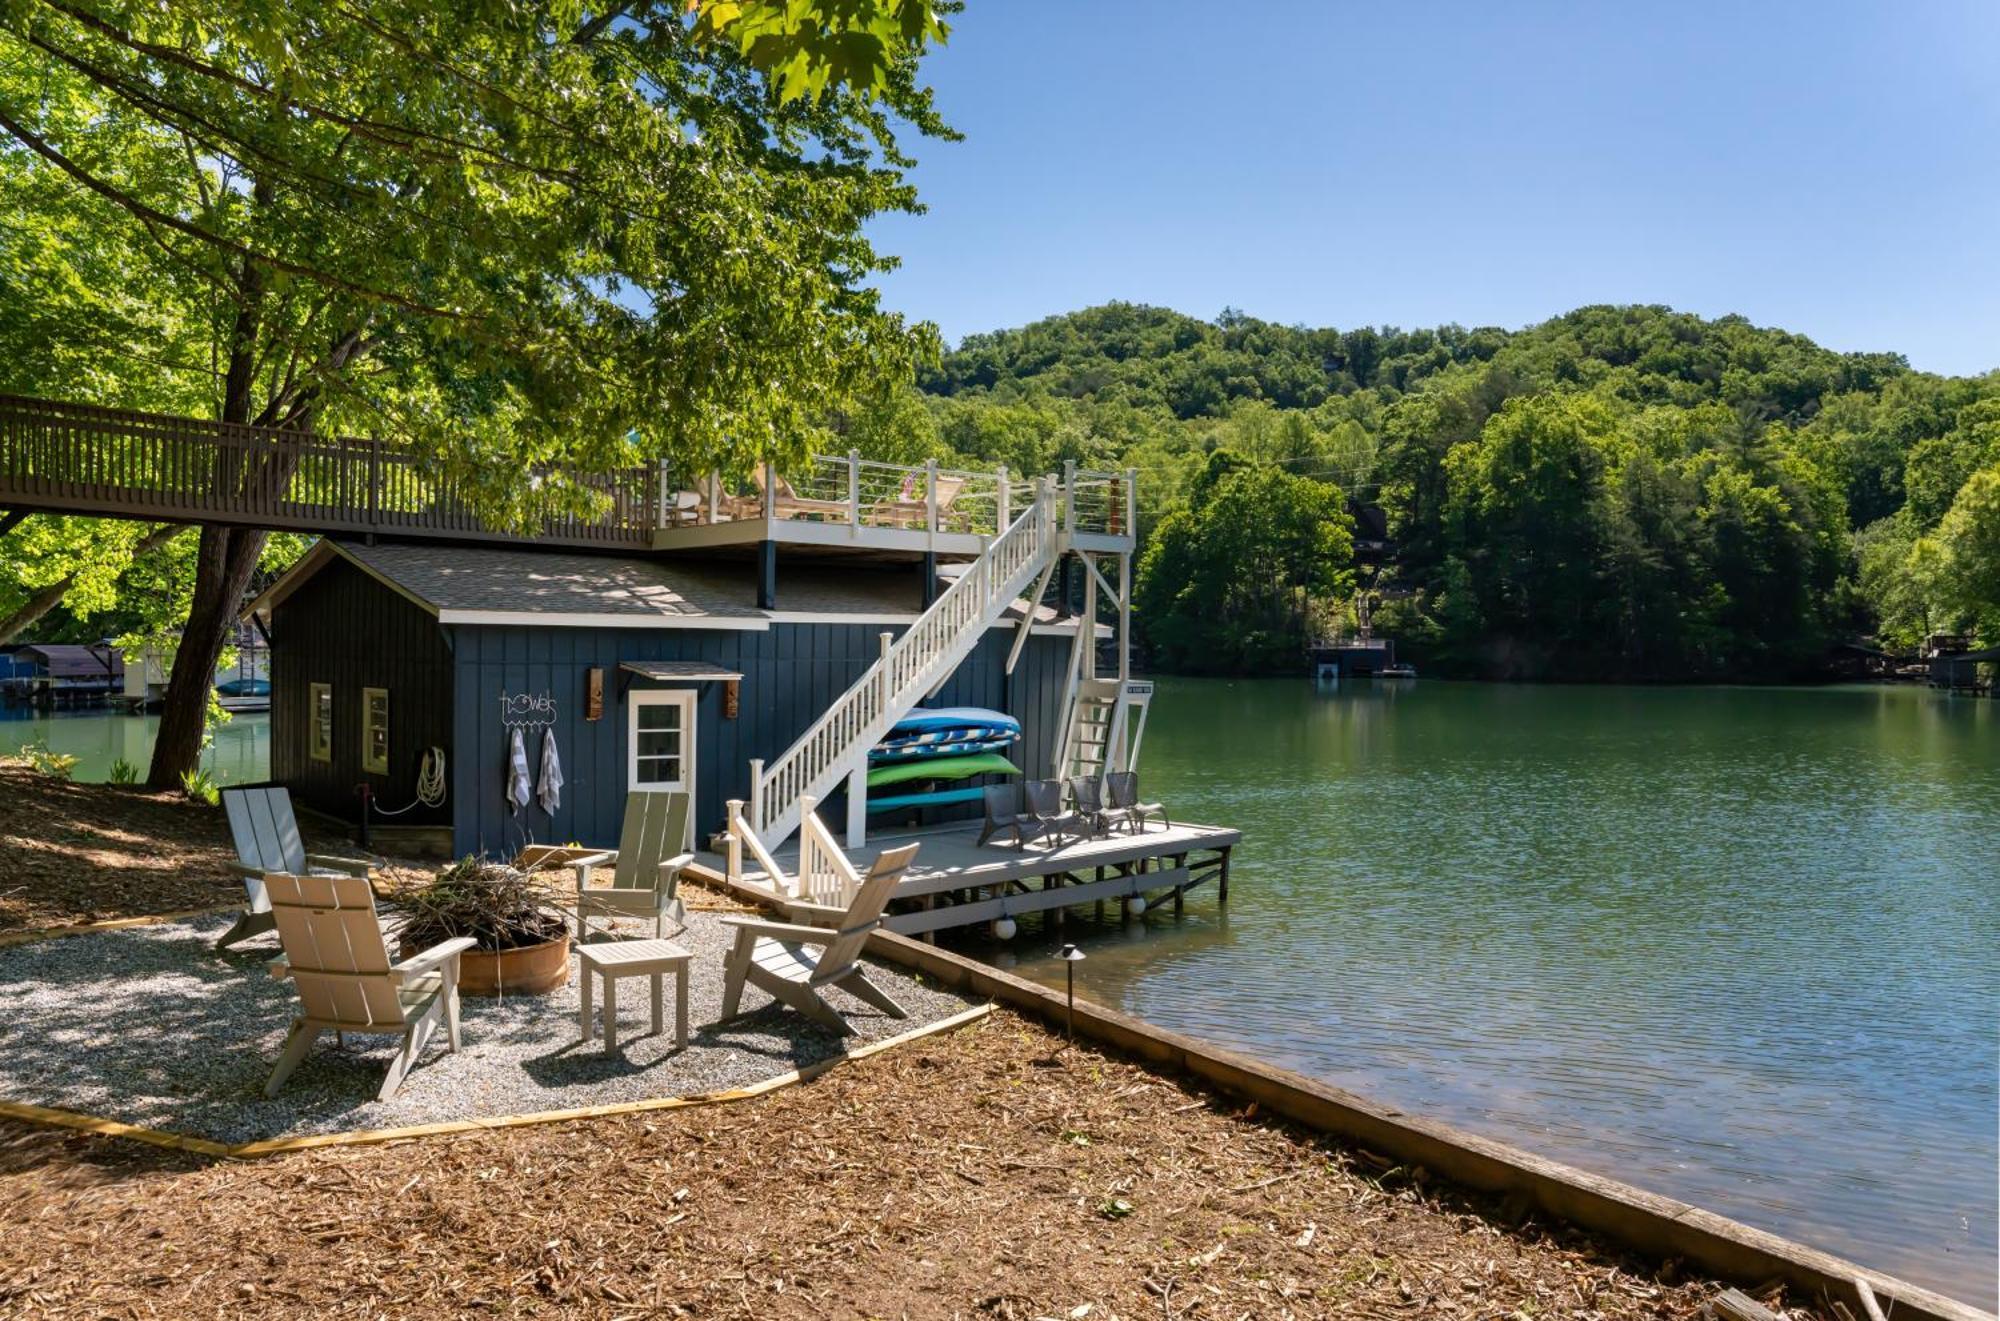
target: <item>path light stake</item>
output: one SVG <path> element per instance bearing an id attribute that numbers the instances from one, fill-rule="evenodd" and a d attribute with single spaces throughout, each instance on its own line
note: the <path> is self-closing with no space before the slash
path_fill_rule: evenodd
<path id="1" fill-rule="evenodd" d="M 1066 964 L 1067 1014 L 1066 1017 L 1067 1035 L 1069 1043 L 1074 1044 L 1074 980 L 1076 963 L 1082 962 L 1086 955 L 1073 943 L 1066 943 L 1059 954 Z"/>

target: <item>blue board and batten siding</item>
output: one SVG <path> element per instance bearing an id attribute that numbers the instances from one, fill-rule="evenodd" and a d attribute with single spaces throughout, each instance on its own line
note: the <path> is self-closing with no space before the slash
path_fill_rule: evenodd
<path id="1" fill-rule="evenodd" d="M 452 778 L 456 851 L 509 856 L 527 841 L 615 845 L 629 779 L 629 689 L 690 691 L 696 696 L 695 831 L 702 841 L 722 826 L 727 799 L 748 797 L 750 759 L 775 759 L 880 655 L 879 633 L 900 631 L 900 624 L 773 624 L 768 631 L 455 626 L 454 744 L 460 751 Z M 1053 759 L 1070 638 L 1053 634 L 1033 636 L 1011 680 L 1004 671 L 1012 630 L 991 630 L 937 697 L 935 705 L 976 705 L 1008 710 L 1023 721 L 1024 737 L 1009 754 L 1028 774 L 1045 773 Z M 565 784 L 553 818 L 535 802 L 518 814 L 509 810 L 504 794 L 510 735 L 500 706 L 503 694 L 549 695 Z M 721 682 L 650 681 L 619 670 L 626 661 L 706 662 L 741 675 L 737 717 L 725 720 Z M 606 672 L 603 717 L 585 719 L 587 673 L 592 667 Z M 542 734 L 536 729 L 524 737 L 532 774 L 538 779 Z M 837 830 L 844 819 L 844 798 L 835 793 L 821 813 Z M 946 819 L 939 808 L 920 819 Z M 878 815 L 870 826 L 892 824 Z"/>
<path id="2" fill-rule="evenodd" d="M 510 857 L 525 841 L 615 846 L 629 780 L 629 690 L 668 689 L 692 692 L 695 699 L 695 831 L 702 841 L 722 826 L 727 798 L 748 798 L 750 759 L 774 759 L 880 655 L 879 635 L 905 626 L 879 623 L 772 623 L 768 629 L 586 628 L 527 625 L 440 625 L 430 613 L 356 567 L 336 559 L 276 605 L 272 622 L 272 776 L 303 802 L 341 820 L 357 818 L 356 784 L 370 783 L 379 805 L 395 809 L 411 802 L 423 752 L 434 745 L 448 754 L 447 803 L 393 817 L 393 825 L 450 825 L 454 853 Z M 1014 628 L 992 628 L 932 703 L 1004 709 L 1023 721 L 1023 738 L 1008 754 L 1029 775 L 1046 774 L 1054 758 L 1072 634 L 1054 632 L 1032 636 L 1012 677 L 1004 672 Z M 565 782 L 553 817 L 536 802 L 514 814 L 505 800 L 510 735 L 500 702 L 502 696 L 547 696 Z M 722 682 L 655 681 L 620 672 L 622 662 L 703 662 L 741 675 L 737 717 L 724 719 Z M 389 775 L 365 774 L 360 766 L 362 689 L 387 688 L 390 714 Z M 309 757 L 309 684 L 331 683 L 334 694 L 333 758 L 322 762 Z M 871 829 L 979 815 L 974 804 L 871 816 Z M 602 717 L 586 719 L 587 674 L 593 667 L 605 672 Z M 543 734 L 537 728 L 524 736 L 532 783 L 538 782 Z M 844 795 L 836 791 L 821 812 L 838 830 L 844 821 Z"/>
<path id="3" fill-rule="evenodd" d="M 358 819 L 357 785 L 369 785 L 379 806 L 397 810 L 413 803 L 423 754 L 431 746 L 453 753 L 449 698 L 453 680 L 448 641 L 432 615 L 349 564 L 336 562 L 310 577 L 278 605 L 271 624 L 270 671 L 272 685 L 270 779 L 289 788 L 295 800 L 340 820 Z M 383 688 L 389 693 L 389 773 L 377 774 L 362 769 L 362 704 L 364 688 Z M 317 761 L 310 754 L 310 686 L 316 682 L 330 685 L 333 707 L 330 759 Z M 397 825 L 434 826 L 449 820 L 450 805 L 436 809 L 418 805 L 392 819 Z"/>

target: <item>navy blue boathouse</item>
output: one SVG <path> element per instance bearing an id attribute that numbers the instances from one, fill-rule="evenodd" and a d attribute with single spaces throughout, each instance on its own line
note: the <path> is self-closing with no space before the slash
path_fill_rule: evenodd
<path id="1" fill-rule="evenodd" d="M 376 827 L 412 828 L 453 853 L 511 856 L 527 843 L 615 845 L 627 789 L 665 787 L 693 793 L 692 827 L 699 842 L 725 827 L 725 802 L 750 797 L 750 761 L 779 755 L 882 654 L 881 634 L 900 635 L 939 587 L 917 566 L 804 560 L 779 567 L 774 600 L 760 608 L 760 566 L 749 560 L 674 555 L 641 557 L 464 544 L 375 544 L 327 539 L 251 605 L 271 634 L 272 777 L 305 806 L 346 822 L 358 819 L 361 785 L 370 789 Z M 1025 599 L 988 628 L 929 704 L 997 708 L 1020 719 L 1024 734 L 1009 754 L 1028 776 L 1044 774 L 1057 755 L 1078 622 L 1039 606 L 1011 675 L 1006 665 L 1028 607 Z M 552 734 L 564 782 L 554 812 L 509 801 L 510 750 L 520 734 L 532 784 L 539 784 L 543 740 Z M 870 825 L 924 824 L 979 813 L 977 805 L 901 811 Z M 421 779 L 442 764 L 442 797 Z M 838 822 L 845 806 L 836 792 L 823 813 Z"/>

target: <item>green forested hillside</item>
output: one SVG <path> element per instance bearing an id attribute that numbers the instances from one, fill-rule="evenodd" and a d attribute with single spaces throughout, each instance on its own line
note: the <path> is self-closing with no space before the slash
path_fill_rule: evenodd
<path id="1" fill-rule="evenodd" d="M 1933 631 L 1969 631 L 2000 642 L 2000 372 L 1966 380 L 1916 372 L 1894 353 L 1842 354 L 1735 317 L 1708 320 L 1658 307 L 1587 307 L 1529 329 L 1339 330 L 1279 326 L 1229 312 L 1211 324 L 1162 309 L 1114 304 L 966 340 L 910 390 L 846 420 L 848 442 L 887 457 L 936 457 L 1044 472 L 1063 463 L 1140 470 L 1145 549 L 1140 618 L 1162 668 L 1233 671 L 1291 667 L 1307 634 L 1337 625 L 1359 590 L 1380 603 L 1374 617 L 1433 666 L 1460 673 L 1565 678 L 1780 678 L 1817 672 L 1834 641 L 1870 636 L 1900 648 Z"/>

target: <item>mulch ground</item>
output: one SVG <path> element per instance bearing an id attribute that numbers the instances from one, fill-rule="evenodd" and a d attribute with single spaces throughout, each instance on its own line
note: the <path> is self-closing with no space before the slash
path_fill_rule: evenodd
<path id="1" fill-rule="evenodd" d="M 225 870 L 236 857 L 221 809 L 192 801 L 180 792 L 154 792 L 132 787 L 74 783 L 39 774 L 19 759 L 0 758 L 0 930 L 40 929 L 221 905 L 242 900 L 243 885 Z"/>
<path id="2" fill-rule="evenodd" d="M 1617 1257 L 1585 1238 L 1434 1187 L 1423 1174 L 1241 1112 L 1235 1103 L 1082 1046 L 1056 1056 L 1059 1039 L 1005 1010 L 974 1027 L 855 1063 L 807 1085 L 738 1105 L 304 1153 L 258 1162 L 209 1161 L 129 1143 L 0 1121 L 0 1204 L 10 1209 L 0 1248 L 0 1314 L 31 1317 L 527 1315 L 565 1317 L 1231 1318 L 1690 1318 L 1716 1288 Z"/>
<path id="3" fill-rule="evenodd" d="M 1031 1021 L 1004 1010 L 977 1026 L 852 1063 L 808 1084 L 742 1104 L 308 1152 L 251 1163 L 215 1160 L 0 1119 L 0 1316 L 67 1318 L 228 1316 L 949 1317 L 981 1321 L 1290 1318 L 1694 1318 L 1717 1286 L 1620 1257 L 1587 1237 L 1436 1185 L 1425 1174 L 1262 1118 L 1227 1099 L 1084 1046 L 1068 1049 Z M 232 857 L 221 813 L 174 795 L 60 783 L 0 761 L 0 927 L 45 927 L 227 903 L 242 895 L 221 865 Z"/>

